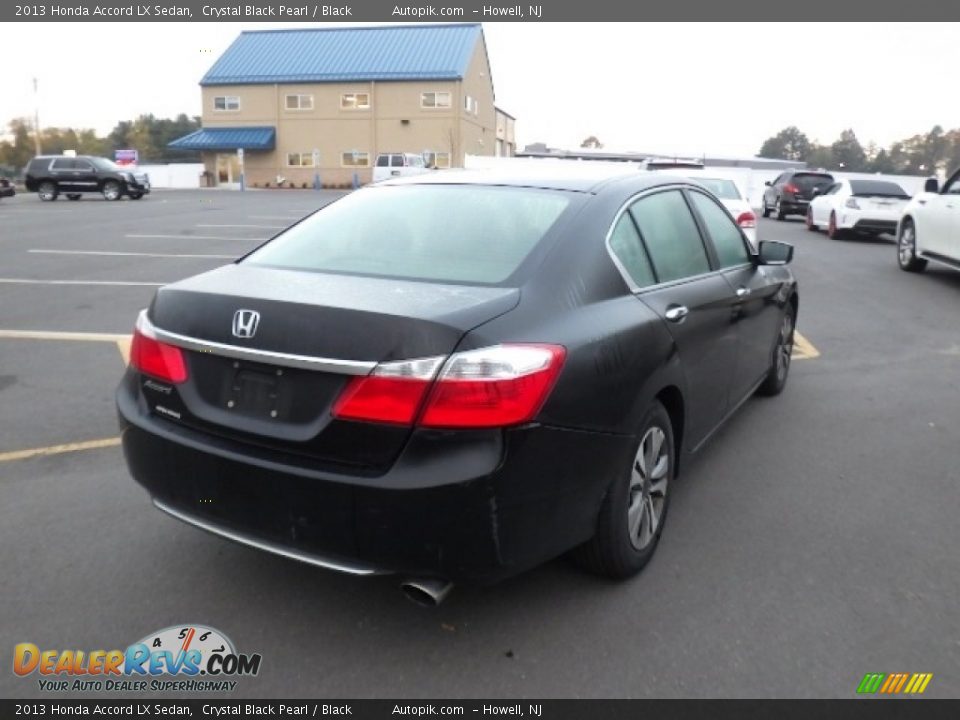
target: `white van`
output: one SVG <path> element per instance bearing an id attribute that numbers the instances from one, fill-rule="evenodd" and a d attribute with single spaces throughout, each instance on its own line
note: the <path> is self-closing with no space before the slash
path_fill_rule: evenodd
<path id="1" fill-rule="evenodd" d="M 375 166 L 373 170 L 373 183 L 394 177 L 408 176 L 429 172 L 422 155 L 414 153 L 380 153 L 377 157 Z"/>

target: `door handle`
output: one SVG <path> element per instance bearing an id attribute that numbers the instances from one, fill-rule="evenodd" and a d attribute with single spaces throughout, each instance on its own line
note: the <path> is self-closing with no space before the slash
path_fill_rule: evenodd
<path id="1" fill-rule="evenodd" d="M 672 305 L 665 311 L 665 316 L 668 321 L 676 323 L 680 322 L 689 314 L 689 310 L 687 307 L 680 305 Z"/>
<path id="2" fill-rule="evenodd" d="M 751 294 L 751 289 L 744 287 L 739 287 L 736 291 L 736 296 L 739 298 L 745 298 Z"/>
<path id="3" fill-rule="evenodd" d="M 924 205 L 928 202 L 924 199 L 919 199 L 917 200 L 918 204 Z"/>

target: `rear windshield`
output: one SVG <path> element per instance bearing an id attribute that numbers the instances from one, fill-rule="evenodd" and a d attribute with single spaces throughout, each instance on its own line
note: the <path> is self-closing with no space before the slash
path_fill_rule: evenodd
<path id="1" fill-rule="evenodd" d="M 412 185 L 377 187 L 360 190 L 324 208 L 249 255 L 244 262 L 292 269 L 456 283 L 500 284 L 510 277 L 547 233 L 570 202 L 570 193 L 523 188 L 456 185 Z"/>
<path id="2" fill-rule="evenodd" d="M 735 200 L 742 199 L 735 183 L 728 179 L 704 178 L 697 177 L 693 178 L 719 198 Z"/>
<path id="3" fill-rule="evenodd" d="M 804 190 L 809 190 L 818 187 L 823 187 L 834 182 L 832 175 L 822 174 L 802 173 L 793 175 L 792 182 Z"/>
<path id="4" fill-rule="evenodd" d="M 897 184 L 889 181 L 863 180 L 851 180 L 850 184 L 853 194 L 859 196 L 885 197 L 900 198 L 904 199 L 909 197 L 905 190 Z"/>

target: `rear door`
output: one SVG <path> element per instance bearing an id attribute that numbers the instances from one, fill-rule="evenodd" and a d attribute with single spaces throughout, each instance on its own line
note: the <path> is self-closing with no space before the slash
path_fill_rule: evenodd
<path id="1" fill-rule="evenodd" d="M 923 210 L 923 225 L 918 226 L 918 241 L 922 250 L 953 259 L 960 259 L 960 171 L 948 180 L 940 194 L 927 196 L 927 203 Z"/>
<path id="2" fill-rule="evenodd" d="M 736 331 L 730 316 L 731 289 L 724 277 L 713 269 L 705 244 L 683 192 L 678 189 L 670 189 L 643 196 L 632 205 L 629 212 L 635 223 L 655 275 L 656 285 L 639 293 L 640 299 L 662 318 L 676 345 L 686 382 L 687 428 L 691 448 L 698 445 L 723 418 L 728 410 L 730 384 L 736 373 L 737 351 Z"/>
<path id="3" fill-rule="evenodd" d="M 751 391 L 769 370 L 772 357 L 773 344 L 780 327 L 782 309 L 776 300 L 780 285 L 769 280 L 765 267 L 753 263 L 747 242 L 740 230 L 720 205 L 703 193 L 690 189 L 689 196 L 715 252 L 716 261 L 730 287 L 730 320 L 736 329 L 738 341 L 737 368 L 731 391 L 731 403 L 737 403 Z"/>
<path id="4" fill-rule="evenodd" d="M 77 180 L 78 172 L 76 168 L 76 159 L 63 157 L 54 159 L 51 165 L 50 174 L 56 184 L 59 191 L 64 192 L 75 191 L 78 187 Z"/>

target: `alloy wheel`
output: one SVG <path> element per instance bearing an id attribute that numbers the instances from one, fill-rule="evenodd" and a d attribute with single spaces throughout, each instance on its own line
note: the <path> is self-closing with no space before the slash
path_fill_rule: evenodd
<path id="1" fill-rule="evenodd" d="M 631 474 L 627 514 L 630 540 L 635 549 L 642 550 L 649 546 L 655 537 L 661 521 L 665 504 L 670 464 L 669 452 L 664 431 L 658 425 L 649 428 L 643 437 L 636 455 Z"/>
<path id="2" fill-rule="evenodd" d="M 898 252 L 901 266 L 909 266 L 915 255 L 915 232 L 912 224 L 905 224 L 901 233 Z"/>
<path id="3" fill-rule="evenodd" d="M 777 346 L 775 359 L 776 367 L 776 374 L 778 382 L 784 382 L 791 362 L 794 340 L 793 316 L 791 312 L 786 312 L 782 322 Z"/>

